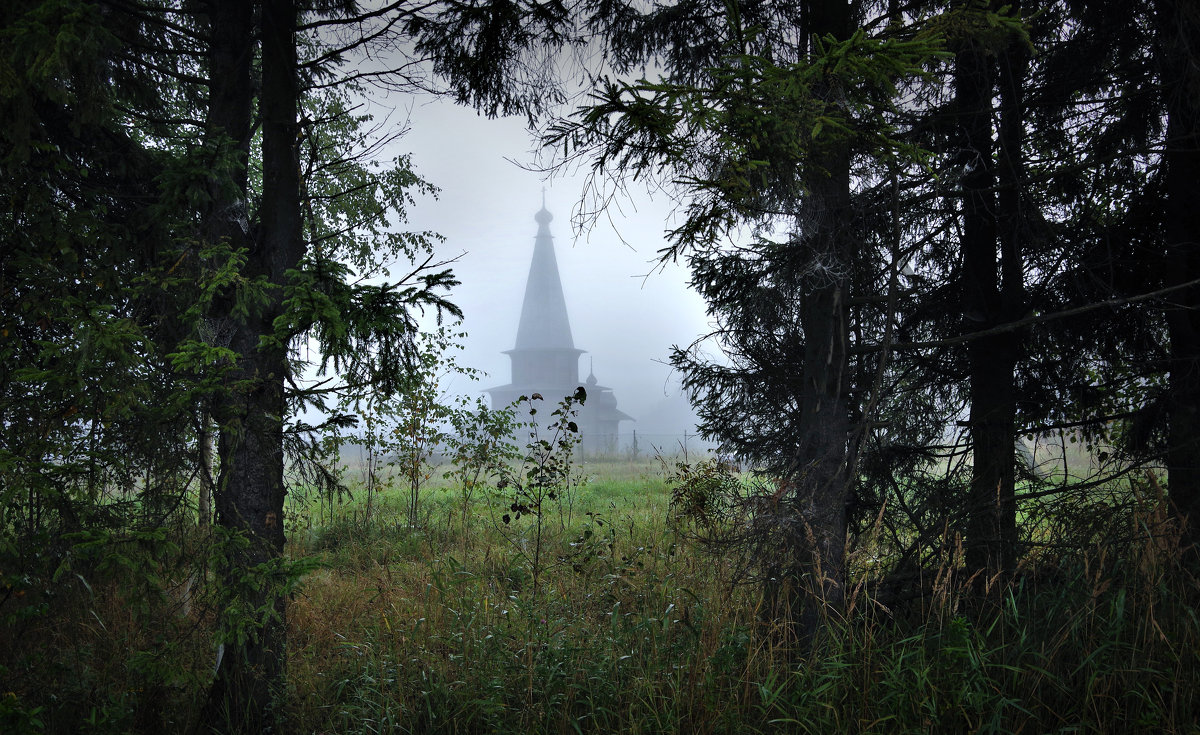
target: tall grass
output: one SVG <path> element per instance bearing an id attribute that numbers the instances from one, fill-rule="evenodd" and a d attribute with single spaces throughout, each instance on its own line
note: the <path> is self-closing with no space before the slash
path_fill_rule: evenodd
<path id="1" fill-rule="evenodd" d="M 1104 732 L 1189 733 L 1200 720 L 1200 623 L 1195 610 L 1200 585 L 1181 562 L 1174 527 L 1152 487 L 1122 516 L 1123 534 L 1095 534 L 1090 546 L 1063 551 L 1051 546 L 1030 555 L 1012 587 L 1001 596 L 977 601 L 949 553 L 926 597 L 886 609 L 866 585 L 854 587 L 845 618 L 829 621 L 829 633 L 814 649 L 799 653 L 763 614 L 754 589 L 732 585 L 734 569 L 677 534 L 667 520 L 670 490 L 652 464 L 585 464 L 586 485 L 544 512 L 545 568 L 536 591 L 526 549 L 529 520 L 504 524 L 504 496 L 475 497 L 467 526 L 453 488 L 431 489 L 424 497 L 420 523 L 410 524 L 403 492 L 378 496 L 368 517 L 359 499 L 331 509 L 294 505 L 289 554 L 316 561 L 289 608 L 288 731 L 299 733 L 577 733 Z M 177 566 L 129 553 L 129 564 L 151 564 L 136 575 L 91 566 L 46 609 L 31 612 L 9 601 L 0 610 L 10 626 L 24 609 L 29 621 L 0 648 L 0 732 L 180 732 L 198 706 L 214 659 L 203 582 L 187 583 L 182 561 Z M 178 558 L 203 553 L 186 534 Z"/>
<path id="2" fill-rule="evenodd" d="M 909 610 L 885 610 L 859 588 L 847 619 L 831 622 L 831 635 L 801 657 L 760 617 L 754 590 L 730 586 L 733 569 L 677 536 L 665 521 L 669 490 L 650 471 L 620 466 L 622 475 L 595 473 L 576 503 L 575 522 L 554 527 L 554 567 L 538 597 L 532 594 L 530 575 L 492 517 L 503 507 L 477 507 L 470 541 L 434 510 L 427 528 L 364 531 L 329 526 L 294 551 L 321 554 L 327 565 L 310 578 L 292 611 L 294 723 L 303 732 L 1196 732 L 1200 626 L 1195 611 L 1197 582 L 1181 565 L 1161 502 L 1146 502 L 1134 513 L 1142 535 L 1120 546 L 1104 543 L 1066 555 L 1036 554 L 998 605 L 977 603 L 949 570 L 930 570 L 940 581 L 930 597 Z M 386 501 L 379 528 L 390 524 Z"/>

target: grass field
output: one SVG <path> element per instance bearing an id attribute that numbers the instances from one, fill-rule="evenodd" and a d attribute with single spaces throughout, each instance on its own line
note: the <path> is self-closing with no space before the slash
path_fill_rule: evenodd
<path id="1" fill-rule="evenodd" d="M 831 634 L 808 653 L 789 647 L 782 629 L 764 619 L 754 588 L 734 585 L 732 563 L 701 548 L 669 523 L 670 490 L 663 467 L 652 461 L 588 463 L 578 472 L 584 480 L 543 503 L 541 514 L 516 518 L 510 495 L 480 489 L 465 509 L 459 491 L 434 477 L 421 495 L 419 524 L 409 525 L 403 484 L 373 497 L 370 516 L 361 491 L 334 506 L 292 498 L 289 555 L 306 561 L 289 608 L 289 733 L 594 733 L 1088 732 L 1198 733 L 1200 625 L 1195 610 L 1197 584 L 1178 564 L 1169 538 L 1150 531 L 1165 522 L 1160 507 L 1149 502 L 1142 513 L 1147 535 L 1136 543 L 1053 559 L 1043 554 L 998 608 L 980 610 L 948 582 L 913 611 L 884 611 L 857 590 L 846 620 L 831 621 Z M 88 590 L 25 622 L 23 644 L 12 640 L 3 652 L 7 694 L 0 693 L 0 728 L 5 732 L 179 731 L 199 705 L 213 660 L 212 604 L 203 585 L 186 582 L 187 559 L 201 548 L 187 538 L 180 543 L 178 569 L 121 567 L 91 578 Z"/>
<path id="2" fill-rule="evenodd" d="M 893 619 L 860 596 L 857 615 L 833 624 L 834 635 L 811 654 L 800 655 L 780 644 L 784 637 L 759 615 L 754 589 L 733 586 L 731 564 L 697 547 L 668 524 L 670 492 L 663 467 L 644 461 L 585 464 L 585 484 L 542 509 L 543 554 L 534 570 L 535 518 L 503 523 L 510 510 L 499 497 L 476 497 L 465 522 L 454 490 L 433 488 L 423 496 L 425 521 L 416 529 L 406 527 L 402 494 L 385 495 L 368 521 L 360 503 L 343 507 L 335 520 L 294 535 L 294 555 L 314 555 L 322 565 L 308 576 L 291 612 L 293 720 L 301 732 L 1196 732 L 1199 628 L 1193 607 L 1195 584 L 1178 584 L 1171 549 L 1150 535 L 1139 548 L 1101 549 L 1034 576 L 985 618 L 968 613 L 956 589 L 946 589 L 916 618 Z"/>

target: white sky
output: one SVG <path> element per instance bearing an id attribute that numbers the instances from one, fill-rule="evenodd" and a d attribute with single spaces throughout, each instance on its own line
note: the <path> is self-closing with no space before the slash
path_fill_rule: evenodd
<path id="1" fill-rule="evenodd" d="M 576 347 L 587 351 L 580 363 L 581 378 L 586 377 L 591 357 L 599 383 L 613 389 L 620 409 L 639 420 L 621 425 L 623 434 L 637 429 L 640 435 L 694 431 L 682 410 L 677 378 L 665 364 L 672 344 L 686 345 L 706 330 L 703 300 L 686 286 L 687 274 L 681 266 L 655 270 L 655 252 L 663 247 L 673 205 L 662 193 L 653 197 L 637 189 L 590 232 L 577 237 L 570 219 L 583 193 L 583 174 L 550 180 L 513 162 L 531 164 L 533 140 L 521 118 L 487 119 L 456 105 L 434 100 L 411 109 L 411 131 L 395 144 L 412 155 L 417 173 L 442 189 L 438 200 L 423 198 L 409 214 L 410 229 L 435 231 L 447 238 L 439 253 L 445 257 L 462 256 L 453 267 L 462 284 L 452 298 L 465 312 L 464 328 L 469 334 L 461 362 L 489 373 L 476 390 L 509 382 L 509 359 L 502 351 L 513 348 L 528 267 L 537 226 L 532 217 L 541 206 L 542 186 L 546 186 L 546 207 L 555 215 L 551 226 Z M 471 392 L 470 384 L 452 387 L 453 392 Z"/>

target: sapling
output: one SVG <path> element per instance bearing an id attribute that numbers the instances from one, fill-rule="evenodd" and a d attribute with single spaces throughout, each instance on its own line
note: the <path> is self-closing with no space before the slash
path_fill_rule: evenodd
<path id="1" fill-rule="evenodd" d="M 547 530 L 545 514 L 548 504 L 559 505 L 580 480 L 573 458 L 581 439 L 576 421 L 577 407 L 586 401 L 586 390 L 580 386 L 572 396 L 565 397 L 551 414 L 551 421 L 543 427 L 536 419 L 543 397 L 538 393 L 519 397 L 514 405 L 529 415 L 529 440 L 520 464 L 503 472 L 497 487 L 508 506 L 500 518 L 502 532 L 518 553 L 528 561 L 532 578 L 533 598 L 536 602 L 541 575 L 545 571 L 544 552 Z M 529 550 L 515 524 L 525 517 L 533 517 L 533 549 Z"/>
<path id="2" fill-rule="evenodd" d="M 511 465 L 521 457 L 512 439 L 516 426 L 513 407 L 491 409 L 482 398 L 476 398 L 474 408 L 468 408 L 465 398 L 449 417 L 453 432 L 446 440 L 451 468 L 444 473 L 445 478 L 455 483 L 460 490 L 461 510 L 461 530 L 464 541 L 469 545 L 470 506 L 476 490 L 490 479 L 502 477 Z"/>
<path id="3" fill-rule="evenodd" d="M 479 371 L 459 365 L 450 351 L 464 335 L 440 327 L 437 331 L 420 335 L 417 351 L 417 364 L 406 385 L 394 397 L 356 396 L 348 406 L 361 416 L 364 430 L 355 440 L 363 445 L 366 465 L 365 482 L 368 491 L 367 512 L 371 510 L 373 493 L 392 488 L 394 474 L 398 473 L 408 487 L 406 514 L 410 528 L 420 524 L 420 492 L 434 472 L 434 458 L 451 439 L 448 429 L 455 425 L 455 416 L 462 412 L 465 400 L 446 396 L 444 388 L 449 376 L 463 376 L 475 381 Z"/>

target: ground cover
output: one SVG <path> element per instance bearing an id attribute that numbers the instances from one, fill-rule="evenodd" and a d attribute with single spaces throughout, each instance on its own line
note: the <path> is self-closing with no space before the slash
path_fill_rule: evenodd
<path id="1" fill-rule="evenodd" d="M 543 508 L 548 557 L 536 588 L 531 568 L 532 518 L 503 522 L 512 512 L 502 491 L 478 498 L 466 533 L 457 521 L 453 489 L 430 492 L 425 526 L 405 528 L 402 501 L 385 497 L 371 523 L 344 521 L 298 537 L 292 552 L 322 559 L 293 605 L 291 679 L 296 725 L 310 732 L 1134 732 L 1195 732 L 1198 624 L 1192 607 L 1196 586 L 1178 567 L 1169 540 L 1152 531 L 1167 523 L 1159 506 L 1148 502 L 1142 510 L 1145 538 L 1122 548 L 1097 547 L 1072 556 L 1045 552 L 998 607 L 980 610 L 946 569 L 931 598 L 906 610 L 885 610 L 859 588 L 846 619 L 833 625 L 835 633 L 810 654 L 788 649 L 785 631 L 762 619 L 754 589 L 734 586 L 732 561 L 711 555 L 670 522 L 669 465 L 611 460 L 582 465 L 583 486 Z"/>
<path id="2" fill-rule="evenodd" d="M 421 497 L 421 521 L 410 525 L 404 483 L 377 493 L 368 516 L 361 487 L 333 505 L 294 494 L 288 554 L 301 563 L 289 611 L 288 722 L 296 733 L 847 732 L 1197 732 L 1200 638 L 1196 580 L 1181 566 L 1161 500 L 1148 490 L 1136 511 L 1120 520 L 1141 529 L 1140 536 L 1101 534 L 1093 547 L 1068 552 L 1049 546 L 1031 555 L 1016 584 L 996 602 L 980 603 L 956 576 L 954 554 L 934 570 L 928 597 L 885 609 L 866 586 L 855 586 L 844 617 L 811 652 L 788 646 L 787 630 L 764 618 L 755 588 L 735 585 L 733 560 L 711 554 L 671 519 L 669 466 L 624 460 L 581 464 L 578 485 L 545 501 L 540 510 L 542 555 L 534 556 L 539 517 L 527 512 L 516 518 L 511 487 L 476 492 L 465 515 L 457 489 L 435 478 Z M 181 732 L 197 708 L 213 663 L 213 597 L 205 580 L 192 578 L 197 556 L 213 550 L 193 527 L 143 544 L 176 543 L 172 563 L 133 544 L 90 564 L 80 557 L 50 599 L 31 589 L 6 599 L 4 623 L 21 634 L 0 646 L 0 725 L 3 732 Z"/>

